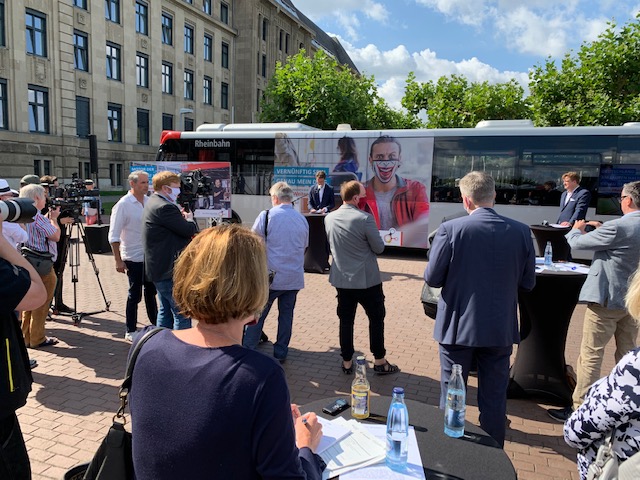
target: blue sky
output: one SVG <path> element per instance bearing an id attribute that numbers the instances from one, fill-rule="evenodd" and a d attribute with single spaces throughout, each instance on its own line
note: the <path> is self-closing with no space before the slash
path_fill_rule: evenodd
<path id="1" fill-rule="evenodd" d="M 514 78 L 526 87 L 529 69 L 549 57 L 560 59 L 571 50 L 577 50 L 583 42 L 593 41 L 607 26 L 607 22 L 613 20 L 620 26 L 634 19 L 640 8 L 640 0 L 369 0 L 293 0 L 295 5 L 329 34 L 337 36 L 362 73 L 374 76 L 379 86 L 379 92 L 394 108 L 399 106 L 408 72 L 414 71 L 419 81 L 436 80 L 443 75 L 460 74 L 472 81 L 504 82 Z"/>

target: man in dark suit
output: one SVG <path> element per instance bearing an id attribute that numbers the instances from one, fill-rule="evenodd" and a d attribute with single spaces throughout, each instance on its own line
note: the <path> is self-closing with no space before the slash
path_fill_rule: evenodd
<path id="1" fill-rule="evenodd" d="M 503 447 L 505 434 L 506 397 L 509 378 L 509 359 L 512 352 L 512 345 L 520 341 L 517 314 L 518 289 L 531 290 L 535 284 L 535 252 L 529 227 L 521 223 L 497 214 L 493 209 L 496 193 L 493 177 L 483 172 L 470 172 L 459 183 L 464 206 L 469 216 L 450 220 L 440 226 L 432 243 L 429 262 L 425 272 L 425 282 L 434 287 L 442 287 L 433 337 L 440 343 L 441 381 L 441 408 L 445 407 L 448 382 L 454 364 L 461 364 L 465 383 L 473 360 L 477 361 L 478 379 L 478 403 L 481 427 Z"/>
<path id="2" fill-rule="evenodd" d="M 317 171 L 315 176 L 316 178 L 317 184 L 311 187 L 309 194 L 309 201 L 308 201 L 310 213 L 318 213 L 322 214 L 330 212 L 335 206 L 334 191 L 332 187 L 326 183 L 326 173 L 323 171 Z"/>
<path id="3" fill-rule="evenodd" d="M 175 202 L 180 192 L 180 180 L 177 174 L 167 171 L 155 174 L 152 180 L 155 193 L 150 197 L 145 206 L 142 219 L 143 223 L 142 238 L 144 253 L 145 272 L 148 279 L 153 282 L 156 288 L 160 302 L 156 324 L 163 327 L 177 329 L 191 328 L 191 320 L 180 314 L 172 295 L 173 281 L 172 277 L 174 262 L 197 231 L 197 227 L 193 220 L 193 213 L 183 214 Z"/>
<path id="4" fill-rule="evenodd" d="M 560 203 L 560 214 L 557 223 L 563 226 L 572 226 L 576 220 L 582 220 L 586 219 L 587 213 L 591 198 L 591 193 L 586 189 L 579 185 L 580 178 L 578 172 L 567 172 L 562 177 L 565 192 L 562 193 Z"/>

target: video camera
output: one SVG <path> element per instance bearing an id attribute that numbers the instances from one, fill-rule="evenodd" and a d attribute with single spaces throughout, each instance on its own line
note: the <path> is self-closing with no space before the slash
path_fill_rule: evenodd
<path id="1" fill-rule="evenodd" d="M 27 198 L 15 198 L 3 201 L 0 200 L 0 218 L 2 221 L 6 221 L 14 223 L 30 223 L 34 221 L 33 217 L 36 215 L 37 211 L 33 199 Z"/>
<path id="2" fill-rule="evenodd" d="M 212 201 L 212 192 L 213 183 L 210 177 L 204 174 L 199 169 L 186 172 L 180 173 L 181 191 L 177 200 L 179 205 L 183 206 L 187 211 L 192 211 L 198 208 L 208 209 Z"/>
<path id="3" fill-rule="evenodd" d="M 100 202 L 99 198 L 100 194 L 99 190 L 95 189 L 87 189 L 83 180 L 79 178 L 75 172 L 72 176 L 71 183 L 55 189 L 51 192 L 48 202 L 48 207 L 60 207 L 60 217 L 71 217 L 77 220 L 82 213 L 84 204 L 89 203 L 90 208 L 100 208 Z"/>

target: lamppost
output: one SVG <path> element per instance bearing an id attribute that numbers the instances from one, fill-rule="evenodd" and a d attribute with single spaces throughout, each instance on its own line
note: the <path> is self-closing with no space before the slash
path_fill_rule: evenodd
<path id="1" fill-rule="evenodd" d="M 194 110 L 190 108 L 181 108 L 180 107 L 179 114 L 182 119 L 182 131 L 186 131 L 186 115 L 194 113 Z"/>

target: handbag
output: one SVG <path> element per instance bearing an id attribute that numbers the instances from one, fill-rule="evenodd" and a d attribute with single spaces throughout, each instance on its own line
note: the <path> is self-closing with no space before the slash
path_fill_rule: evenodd
<path id="1" fill-rule="evenodd" d="M 124 379 L 119 390 L 120 407 L 113 418 L 113 423 L 91 461 L 74 467 L 66 472 L 63 480 L 128 480 L 133 479 L 132 434 L 125 430 L 126 421 L 125 412 L 132 380 L 133 369 L 138 355 L 143 346 L 152 336 L 165 329 L 160 327 L 149 330 L 142 336 L 133 349 L 128 360 Z"/>
<path id="2" fill-rule="evenodd" d="M 435 319 L 437 314 L 437 307 L 438 303 L 441 293 L 441 288 L 437 287 L 431 287 L 425 282 L 422 289 L 421 298 L 425 314 L 430 318 Z"/>
<path id="3" fill-rule="evenodd" d="M 613 452 L 612 444 L 615 433 L 615 429 L 608 433 L 603 444 L 599 448 L 595 459 L 589 466 L 587 473 L 587 480 L 633 480 L 640 477 L 640 452 L 637 452 L 626 460 L 619 462 L 617 455 Z"/>
<path id="4" fill-rule="evenodd" d="M 49 252 L 42 252 L 23 246 L 21 249 L 21 253 L 34 268 L 39 275 L 42 276 L 49 274 L 53 266 L 53 254 Z"/>

